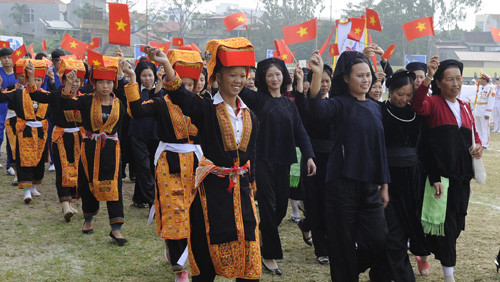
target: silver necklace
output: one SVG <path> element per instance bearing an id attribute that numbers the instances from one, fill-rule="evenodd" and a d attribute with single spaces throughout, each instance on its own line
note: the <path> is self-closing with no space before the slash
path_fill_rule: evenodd
<path id="1" fill-rule="evenodd" d="M 396 119 L 402 122 L 412 122 L 414 119 L 415 121 L 416 115 L 415 111 L 413 117 L 413 118 L 409 120 L 405 120 L 398 117 L 391 112 L 388 107 L 386 108 L 389 114 Z M 387 105 L 387 100 L 386 103 Z"/>

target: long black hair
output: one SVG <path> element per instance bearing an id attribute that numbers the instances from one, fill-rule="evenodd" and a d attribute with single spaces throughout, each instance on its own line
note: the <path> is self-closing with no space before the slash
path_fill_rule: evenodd
<path id="1" fill-rule="evenodd" d="M 151 69 L 153 73 L 155 83 L 157 80 L 157 72 L 156 67 L 152 62 L 146 61 L 140 61 L 137 65 L 135 69 L 135 71 L 139 88 L 139 90 L 142 84 L 140 78 L 140 77 L 142 73 L 145 69 Z"/>
<path id="2" fill-rule="evenodd" d="M 263 60 L 258 63 L 255 78 L 255 85 L 259 91 L 266 92 L 264 93 L 269 93 L 268 86 L 266 82 L 266 74 L 268 69 L 273 66 L 277 67 L 281 71 L 283 78 L 282 83 L 280 87 L 280 93 L 286 93 L 288 85 L 292 83 L 291 79 L 285 64 L 283 60 L 276 58 L 269 58 L 264 60 Z"/>

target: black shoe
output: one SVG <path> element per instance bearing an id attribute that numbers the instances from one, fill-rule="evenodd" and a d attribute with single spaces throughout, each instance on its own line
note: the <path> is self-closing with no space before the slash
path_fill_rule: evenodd
<path id="1" fill-rule="evenodd" d="M 327 265 L 329 264 L 329 260 L 328 256 L 319 256 L 321 257 L 317 257 L 318 264 L 319 263 L 323 265 Z"/>
<path id="2" fill-rule="evenodd" d="M 282 272 L 280 268 L 279 267 L 275 269 L 271 269 L 265 265 L 264 261 L 262 261 L 262 265 L 263 265 L 265 270 L 270 273 L 274 275 L 282 276 Z"/>
<path id="3" fill-rule="evenodd" d="M 147 208 L 147 204 L 143 203 L 139 203 L 133 202 L 134 203 L 129 206 L 134 207 L 142 209 Z"/>
<path id="4" fill-rule="evenodd" d="M 303 225 L 304 220 L 300 220 L 297 224 L 302 233 L 302 238 L 305 243 L 309 246 L 312 246 L 313 244 L 312 240 L 312 236 L 307 236 L 305 235 L 309 233 L 309 231 L 305 231 L 305 229 Z"/>
<path id="5" fill-rule="evenodd" d="M 124 246 L 124 244 L 128 242 L 127 239 L 123 238 L 117 238 L 112 234 L 114 233 L 110 232 L 109 236 L 116 242 L 118 246 Z"/>
<path id="6" fill-rule="evenodd" d="M 82 228 L 82 233 L 85 234 L 92 234 L 94 232 L 93 228 L 86 230 L 83 229 L 83 225 Z M 84 224 L 85 226 L 85 221 Z"/>

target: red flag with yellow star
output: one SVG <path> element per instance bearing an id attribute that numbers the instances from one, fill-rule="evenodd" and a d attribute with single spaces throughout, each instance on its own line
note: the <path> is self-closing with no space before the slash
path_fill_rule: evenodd
<path id="1" fill-rule="evenodd" d="M 25 44 L 24 44 L 17 49 L 11 54 L 11 58 L 14 65 L 17 61 L 17 60 L 23 57 L 27 54 L 27 50 Z"/>
<path id="2" fill-rule="evenodd" d="M 283 26 L 283 32 L 284 40 L 287 45 L 299 43 L 314 39 L 316 38 L 317 28 L 317 21 L 315 17 L 314 19 L 297 25 L 289 26 Z"/>
<path id="3" fill-rule="evenodd" d="M 236 13 L 223 18 L 223 21 L 225 25 L 228 32 L 230 32 L 240 25 L 246 25 L 244 26 L 248 27 L 247 21 L 247 17 L 245 13 Z"/>
<path id="4" fill-rule="evenodd" d="M 99 53 L 92 51 L 88 50 L 87 53 L 87 60 L 89 65 L 98 66 L 105 66 L 104 64 L 103 55 Z"/>
<path id="5" fill-rule="evenodd" d="M 129 14 L 129 8 L 127 4 L 113 3 L 108 3 L 109 11 L 109 43 L 119 45 L 126 46 L 130 46 L 130 42 L 131 26 Z"/>
<path id="6" fill-rule="evenodd" d="M 85 55 L 85 52 L 87 44 L 74 38 L 67 33 L 66 32 L 60 44 L 61 47 L 69 52 L 81 57 Z"/>
<path id="7" fill-rule="evenodd" d="M 10 47 L 10 42 L 8 41 L 0 41 L 0 48 L 9 47 Z"/>
<path id="8" fill-rule="evenodd" d="M 369 29 L 376 30 L 382 32 L 382 29 L 380 19 L 378 13 L 372 9 L 366 8 L 366 14 L 367 28 Z"/>
<path id="9" fill-rule="evenodd" d="M 33 60 L 35 57 L 35 55 L 33 47 L 33 43 L 32 43 L 28 46 L 28 50 Z"/>
<path id="10" fill-rule="evenodd" d="M 350 19 L 351 23 L 351 27 L 350 32 L 349 31 L 347 38 L 356 41 L 361 41 L 365 25 L 365 19 L 359 18 L 352 18 Z"/>
<path id="11" fill-rule="evenodd" d="M 491 25 L 490 27 L 490 31 L 491 29 L 492 36 L 495 41 L 500 42 L 500 29 L 492 27 Z"/>
<path id="12" fill-rule="evenodd" d="M 393 44 L 391 44 L 381 56 L 383 58 L 387 60 L 389 60 L 391 57 L 395 49 L 395 45 Z"/>
<path id="13" fill-rule="evenodd" d="M 172 42 L 159 43 L 161 42 L 150 41 L 150 46 L 153 47 L 160 49 L 161 51 L 165 53 L 169 50 L 171 43 Z"/>
<path id="14" fill-rule="evenodd" d="M 330 44 L 329 49 L 329 57 L 339 56 L 338 55 L 340 54 L 338 46 L 338 44 L 334 43 L 335 44 Z"/>
<path id="15" fill-rule="evenodd" d="M 94 49 L 100 47 L 100 38 L 96 37 L 94 38 L 92 38 L 92 40 L 90 44 L 88 45 L 90 45 L 90 49 Z"/>
<path id="16" fill-rule="evenodd" d="M 42 51 L 43 51 L 47 50 L 46 41 L 47 40 L 43 40 L 42 43 Z"/>
<path id="17" fill-rule="evenodd" d="M 403 24 L 402 27 L 406 37 L 407 41 L 410 41 L 421 37 L 430 35 L 434 35 L 433 21 L 433 17 L 426 17 Z"/>
<path id="18" fill-rule="evenodd" d="M 288 47 L 283 39 L 279 40 L 275 40 L 274 42 L 276 50 L 273 53 L 273 57 L 281 59 L 286 63 L 293 63 L 294 59 L 294 54 Z"/>
<path id="19" fill-rule="evenodd" d="M 182 46 L 184 45 L 183 40 L 183 38 L 172 38 L 172 45 L 175 46 Z"/>

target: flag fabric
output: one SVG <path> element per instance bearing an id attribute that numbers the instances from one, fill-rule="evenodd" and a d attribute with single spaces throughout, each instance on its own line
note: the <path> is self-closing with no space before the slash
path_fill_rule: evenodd
<path id="1" fill-rule="evenodd" d="M 299 43 L 314 39 L 316 38 L 317 28 L 317 19 L 315 18 L 311 20 L 297 25 L 289 26 L 283 26 L 283 32 L 284 40 L 287 45 Z"/>
<path id="2" fill-rule="evenodd" d="M 390 59 L 395 49 L 395 45 L 393 44 L 391 44 L 381 56 L 383 58 L 387 60 L 391 60 Z"/>
<path id="3" fill-rule="evenodd" d="M 407 41 L 410 41 L 421 37 L 430 35 L 434 35 L 433 21 L 433 17 L 426 17 L 409 22 L 402 25 L 403 30 L 405 34 Z"/>
<path id="4" fill-rule="evenodd" d="M 27 50 L 25 44 L 23 44 L 11 54 L 11 56 L 13 64 L 14 64 L 18 61 L 17 60 L 23 57 L 27 54 Z"/>
<path id="5" fill-rule="evenodd" d="M 184 45 L 183 40 L 183 38 L 173 38 L 172 41 L 172 45 L 175 46 L 182 46 Z"/>
<path id="6" fill-rule="evenodd" d="M 42 51 L 43 51 L 47 50 L 46 41 L 47 40 L 43 40 L 42 43 Z"/>
<path id="7" fill-rule="evenodd" d="M 352 18 L 350 19 L 351 23 L 351 28 L 348 34 L 348 38 L 355 41 L 361 41 L 363 34 L 363 33 L 365 26 L 365 19 L 359 18 Z"/>
<path id="8" fill-rule="evenodd" d="M 103 55 L 99 53 L 89 50 L 87 52 L 87 60 L 89 65 L 96 66 L 105 66 L 104 60 L 103 59 Z"/>
<path id="9" fill-rule="evenodd" d="M 225 25 L 228 32 L 230 32 L 239 26 L 244 25 L 248 28 L 247 19 L 247 17 L 245 13 L 236 13 L 223 18 L 223 21 Z"/>
<path id="10" fill-rule="evenodd" d="M 0 41 L 0 48 L 9 47 L 10 47 L 10 42 L 8 41 Z"/>
<path id="11" fill-rule="evenodd" d="M 153 47 L 160 49 L 161 51 L 165 53 L 169 50 L 171 43 L 172 42 L 159 43 L 161 42 L 150 41 L 150 46 Z"/>
<path id="12" fill-rule="evenodd" d="M 378 72 L 377 61 L 377 57 L 375 53 L 374 53 L 371 59 L 372 61 L 375 72 Z M 368 29 L 364 30 L 367 32 L 368 36 L 368 42 L 370 45 L 374 43 L 373 42 L 372 39 L 371 34 Z"/>
<path id="13" fill-rule="evenodd" d="M 35 60 L 35 55 L 33 47 L 33 43 L 29 45 L 28 50 L 33 60 L 34 58 Z"/>
<path id="14" fill-rule="evenodd" d="M 88 45 L 90 45 L 90 49 L 94 49 L 100 47 L 100 38 L 96 37 L 94 38 L 92 38 L 92 40 L 90 44 Z"/>
<path id="15" fill-rule="evenodd" d="M 331 57 L 338 56 L 340 53 L 338 48 L 338 44 L 334 43 L 332 44 L 330 44 L 329 49 L 329 57 Z"/>
<path id="16" fill-rule="evenodd" d="M 74 38 L 67 33 L 66 32 L 60 44 L 61 47 L 69 52 L 74 54 L 80 57 L 84 57 L 86 49 L 88 44 L 78 40 Z"/>
<path id="17" fill-rule="evenodd" d="M 351 20 L 345 20 L 343 21 L 338 21 L 337 24 L 335 39 L 335 43 L 338 45 L 339 53 L 341 54 L 345 51 L 354 51 L 363 52 L 364 48 L 368 43 L 368 34 L 365 35 L 367 29 L 363 30 L 363 35 L 360 37 L 363 39 L 362 42 L 355 41 L 348 38 L 347 36 L 351 29 Z M 336 61 L 338 57 L 334 57 L 334 63 L 333 68 L 335 68 Z"/>
<path id="18" fill-rule="evenodd" d="M 323 44 L 319 51 L 320 55 L 322 55 L 324 51 L 325 51 L 328 46 L 328 43 L 329 45 L 331 39 L 334 32 L 336 31 L 337 27 L 338 20 L 337 19 L 335 27 L 332 30 L 329 36 L 325 42 Z"/>
<path id="19" fill-rule="evenodd" d="M 127 4 L 113 3 L 108 3 L 109 11 L 109 43 L 119 45 L 126 46 L 130 46 L 130 42 L 131 26 L 129 14 L 129 8 Z"/>
<path id="20" fill-rule="evenodd" d="M 380 19 L 378 13 L 372 9 L 366 8 L 366 14 L 367 28 L 369 29 L 376 30 L 382 32 L 382 29 Z"/>
<path id="21" fill-rule="evenodd" d="M 276 58 L 283 60 L 286 64 L 289 64 L 294 62 L 294 58 L 295 52 L 291 52 L 288 54 L 282 54 L 280 55 L 277 50 L 273 50 L 273 57 Z"/>
<path id="22" fill-rule="evenodd" d="M 491 29 L 492 36 L 495 41 L 500 42 L 500 29 L 492 27 L 491 25 L 490 27 L 490 31 Z"/>

